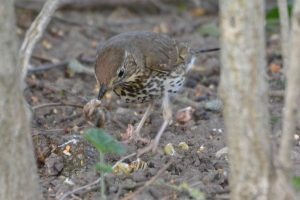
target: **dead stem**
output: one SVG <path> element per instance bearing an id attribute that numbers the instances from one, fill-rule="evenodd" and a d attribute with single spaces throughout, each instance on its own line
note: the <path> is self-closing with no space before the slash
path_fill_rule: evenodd
<path id="1" fill-rule="evenodd" d="M 170 165 L 175 161 L 171 160 L 166 164 L 166 165 L 159 170 L 155 176 L 154 176 L 141 187 L 134 192 L 123 198 L 122 200 L 129 200 L 143 191 L 157 180 L 162 173 L 168 169 Z"/>
<path id="2" fill-rule="evenodd" d="M 68 103 L 44 103 L 46 104 L 42 104 L 35 106 L 32 107 L 33 112 L 34 112 L 38 109 L 39 109 L 47 107 L 63 106 L 69 106 L 83 109 L 83 106 L 78 104 Z"/>

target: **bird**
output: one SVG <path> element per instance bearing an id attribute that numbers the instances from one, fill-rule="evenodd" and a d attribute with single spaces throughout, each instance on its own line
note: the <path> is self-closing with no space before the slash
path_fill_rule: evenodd
<path id="1" fill-rule="evenodd" d="M 136 141 L 140 140 L 145 141 L 139 134 L 146 120 L 151 113 L 155 102 L 161 100 L 163 118 L 163 122 L 154 139 L 143 149 L 137 154 L 141 155 L 150 151 L 156 152 L 161 136 L 172 120 L 172 108 L 170 98 L 178 93 L 184 84 L 187 74 L 192 67 L 195 61 L 195 54 L 203 52 L 212 51 L 217 49 L 194 51 L 185 43 L 179 42 L 165 34 L 143 31 L 138 31 L 134 32 L 125 32 L 112 37 L 98 47 L 95 65 L 95 76 L 99 85 L 98 101 L 102 99 L 107 91 L 112 91 L 124 101 L 131 104 L 144 103 L 149 104 L 141 120 L 133 133 L 132 138 Z"/>

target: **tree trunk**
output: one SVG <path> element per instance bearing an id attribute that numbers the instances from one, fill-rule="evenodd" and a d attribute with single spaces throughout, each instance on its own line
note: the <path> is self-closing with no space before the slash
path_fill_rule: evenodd
<path id="1" fill-rule="evenodd" d="M 0 58 L 1 62 L 0 67 L 0 130 L 0 184 L 0 199 L 11 200 L 15 200 L 19 199 L 26 200 L 40 199 L 41 197 L 39 191 L 36 165 L 33 150 L 29 125 L 29 112 L 25 105 L 21 84 L 23 84 L 23 80 L 21 80 L 21 70 L 17 64 L 17 42 L 15 20 L 15 14 L 12 0 L 1 0 L 0 5 Z"/>
<path id="2" fill-rule="evenodd" d="M 265 25 L 265 13 L 264 2 L 260 0 L 225 0 L 227 1 L 220 1 L 221 16 L 220 14 L 222 32 L 221 41 L 221 57 L 222 67 L 220 93 L 224 101 L 224 115 L 229 149 L 231 199 L 234 200 L 241 200 L 254 199 L 259 200 L 268 199 L 269 187 L 270 165 L 270 150 L 268 116 L 267 86 L 265 78 L 265 33 L 264 29 Z"/>
<path id="3" fill-rule="evenodd" d="M 277 167 L 276 172 L 272 177 L 272 187 L 270 199 L 279 200 L 289 200 L 296 199 L 291 183 L 292 173 L 292 169 L 293 163 L 291 157 L 291 152 L 293 144 L 293 137 L 295 133 L 296 129 L 297 122 L 297 116 L 299 112 L 299 108 L 300 92 L 299 88 L 300 82 L 300 48 L 299 50 L 300 42 L 300 0 L 296 0 L 294 6 L 294 10 L 292 18 L 292 22 L 291 39 L 289 47 L 291 48 L 289 56 L 289 66 L 287 70 L 287 84 L 285 94 L 285 103 L 283 113 L 283 132 L 280 144 Z"/>

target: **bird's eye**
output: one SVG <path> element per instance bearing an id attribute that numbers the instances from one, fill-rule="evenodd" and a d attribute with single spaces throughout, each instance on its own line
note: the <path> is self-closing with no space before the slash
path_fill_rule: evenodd
<path id="1" fill-rule="evenodd" d="M 125 71 L 125 69 L 123 68 L 121 68 L 118 73 L 118 77 L 120 78 L 124 75 Z"/>

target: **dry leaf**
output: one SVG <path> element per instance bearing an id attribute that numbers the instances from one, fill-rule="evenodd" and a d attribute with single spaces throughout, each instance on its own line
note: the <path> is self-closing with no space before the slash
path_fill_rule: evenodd
<path id="1" fill-rule="evenodd" d="M 134 127 L 130 124 L 129 123 L 125 133 L 122 133 L 121 136 L 122 141 L 124 141 L 129 140 L 132 136 L 134 131 Z"/>
<path id="2" fill-rule="evenodd" d="M 192 119 L 192 114 L 194 111 L 194 109 L 193 108 L 189 106 L 190 107 L 187 107 L 183 109 L 178 110 L 176 114 L 176 119 L 177 123 L 182 124 L 184 124 L 188 122 Z"/>
<path id="3" fill-rule="evenodd" d="M 191 15 L 195 17 L 203 16 L 205 14 L 205 10 L 203 8 L 199 7 L 197 8 L 193 8 L 195 9 L 191 10 Z"/>
<path id="4" fill-rule="evenodd" d="M 147 169 L 148 165 L 147 163 L 139 158 L 136 158 L 138 159 L 134 161 L 129 164 L 130 171 L 133 172 L 140 170 L 143 170 Z"/>
<path id="5" fill-rule="evenodd" d="M 63 37 L 65 34 L 65 32 L 61 29 L 60 29 L 57 27 L 51 27 L 50 29 L 50 33 L 55 36 L 59 37 Z"/>
<path id="6" fill-rule="evenodd" d="M 44 39 L 42 42 L 42 46 L 47 49 L 51 49 L 53 46 L 48 40 Z"/>
<path id="7" fill-rule="evenodd" d="M 71 151 L 71 146 L 70 145 L 66 145 L 65 150 L 64 148 L 63 154 L 68 155 L 66 156 L 71 156 L 70 149 Z"/>
<path id="8" fill-rule="evenodd" d="M 195 95 L 196 97 L 200 97 L 203 96 L 203 86 L 199 84 L 197 84 L 195 90 Z"/>
<path id="9" fill-rule="evenodd" d="M 281 71 L 281 66 L 279 64 L 275 63 L 271 63 L 269 67 L 271 72 L 273 73 L 277 73 Z"/>
<path id="10" fill-rule="evenodd" d="M 113 173 L 118 176 L 125 174 L 123 175 L 129 175 L 131 170 L 128 164 L 126 163 L 120 162 L 113 166 Z"/>
<path id="11" fill-rule="evenodd" d="M 32 103 L 34 104 L 39 102 L 39 98 L 35 96 L 31 96 Z"/>

